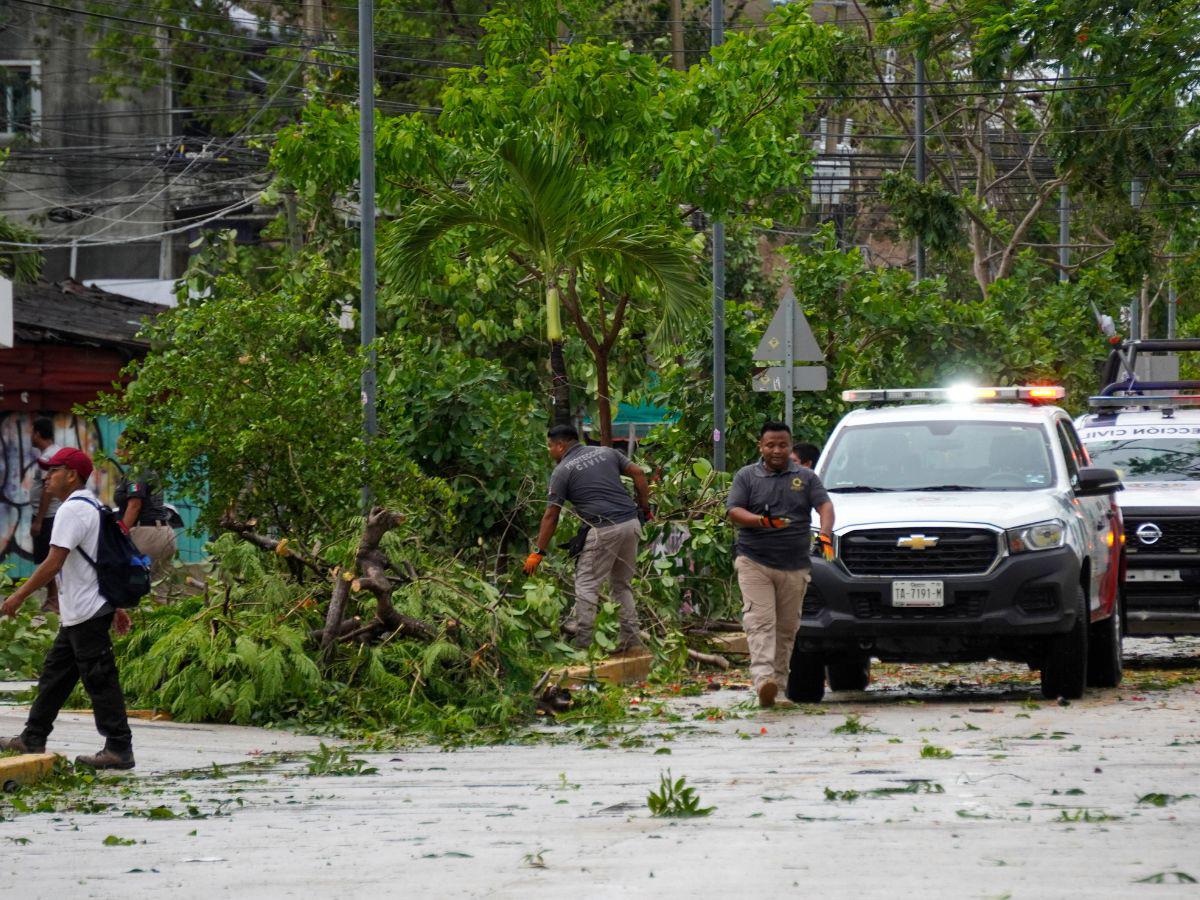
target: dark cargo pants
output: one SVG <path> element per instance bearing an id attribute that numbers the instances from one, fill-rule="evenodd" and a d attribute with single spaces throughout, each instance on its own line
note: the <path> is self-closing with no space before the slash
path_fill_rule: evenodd
<path id="1" fill-rule="evenodd" d="M 61 627 L 44 662 L 36 696 L 22 735 L 26 746 L 42 747 L 53 729 L 54 721 L 80 679 L 91 700 L 97 729 L 104 738 L 106 748 L 118 753 L 128 753 L 132 748 L 132 736 L 128 721 L 110 634 L 114 613 L 108 612 L 79 624 Z"/>

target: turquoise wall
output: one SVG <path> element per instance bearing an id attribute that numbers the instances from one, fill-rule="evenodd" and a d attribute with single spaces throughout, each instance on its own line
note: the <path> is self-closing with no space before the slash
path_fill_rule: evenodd
<path id="1" fill-rule="evenodd" d="M 0 563 L 11 565 L 10 576 L 26 577 L 34 570 L 29 526 L 33 512 L 29 504 L 29 486 L 37 471 L 35 463 L 37 452 L 29 443 L 28 437 L 33 414 L 10 412 L 0 414 L 0 476 Z M 62 413 L 53 416 L 56 428 L 56 442 L 64 446 L 81 447 L 91 454 L 97 465 L 92 485 L 105 502 L 112 503 L 112 494 L 118 480 L 118 474 L 113 463 L 103 461 L 114 449 L 124 424 L 106 417 L 93 420 Z M 178 558 L 185 563 L 201 562 L 205 557 L 204 548 L 208 535 L 192 531 L 199 513 L 197 508 L 168 494 L 165 499 L 177 508 L 186 526 L 178 535 Z"/>

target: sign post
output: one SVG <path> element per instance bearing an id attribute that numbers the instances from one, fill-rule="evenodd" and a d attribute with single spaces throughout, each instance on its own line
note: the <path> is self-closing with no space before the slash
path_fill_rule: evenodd
<path id="1" fill-rule="evenodd" d="M 794 391 L 818 391 L 827 389 L 828 376 L 825 365 L 795 366 L 795 362 L 824 362 L 824 357 L 793 292 L 789 287 L 782 300 L 754 355 L 755 360 L 766 362 L 782 362 L 783 366 L 770 366 L 754 378 L 754 391 L 782 391 L 785 396 L 785 421 L 790 430 L 794 425 Z"/>
<path id="2" fill-rule="evenodd" d="M 13 282 L 0 275 L 0 349 L 11 349 L 14 345 L 14 305 Z"/>

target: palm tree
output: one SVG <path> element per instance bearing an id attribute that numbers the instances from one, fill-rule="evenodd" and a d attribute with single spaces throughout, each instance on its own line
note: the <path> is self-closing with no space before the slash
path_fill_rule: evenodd
<path id="1" fill-rule="evenodd" d="M 404 290 L 417 291 L 430 275 L 431 249 L 443 239 L 454 238 L 463 248 L 498 248 L 541 284 L 545 298 L 546 335 L 549 342 L 555 424 L 571 422 L 570 392 L 563 352 L 562 310 L 564 305 L 587 344 L 597 367 L 599 420 L 602 442 L 610 445 L 612 416 L 608 378 L 609 358 L 632 302 L 646 298 L 656 303 L 660 323 L 656 338 L 675 335 L 686 314 L 702 305 L 704 295 L 685 236 L 647 223 L 636 213 L 606 210 L 596 199 L 579 156 L 567 140 L 524 132 L 504 141 L 469 183 L 439 188 L 403 212 L 383 241 L 380 259 L 385 272 Z"/>

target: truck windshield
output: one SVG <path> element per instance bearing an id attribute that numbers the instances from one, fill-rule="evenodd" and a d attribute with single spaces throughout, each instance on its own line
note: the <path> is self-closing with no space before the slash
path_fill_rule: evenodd
<path id="1" fill-rule="evenodd" d="M 1048 488 L 1054 481 L 1048 434 L 1040 425 L 1003 422 L 957 421 L 917 421 L 858 425 L 845 428 L 823 456 L 820 474 L 828 490 L 846 492 L 923 490 L 934 491 L 1028 491 Z"/>
<path id="2" fill-rule="evenodd" d="M 1175 439 L 1152 438 L 1146 439 L 1091 442 L 1085 444 L 1094 464 L 1117 469 L 1123 478 L 1133 481 L 1173 481 L 1200 480 L 1200 441 L 1193 439 Z"/>

